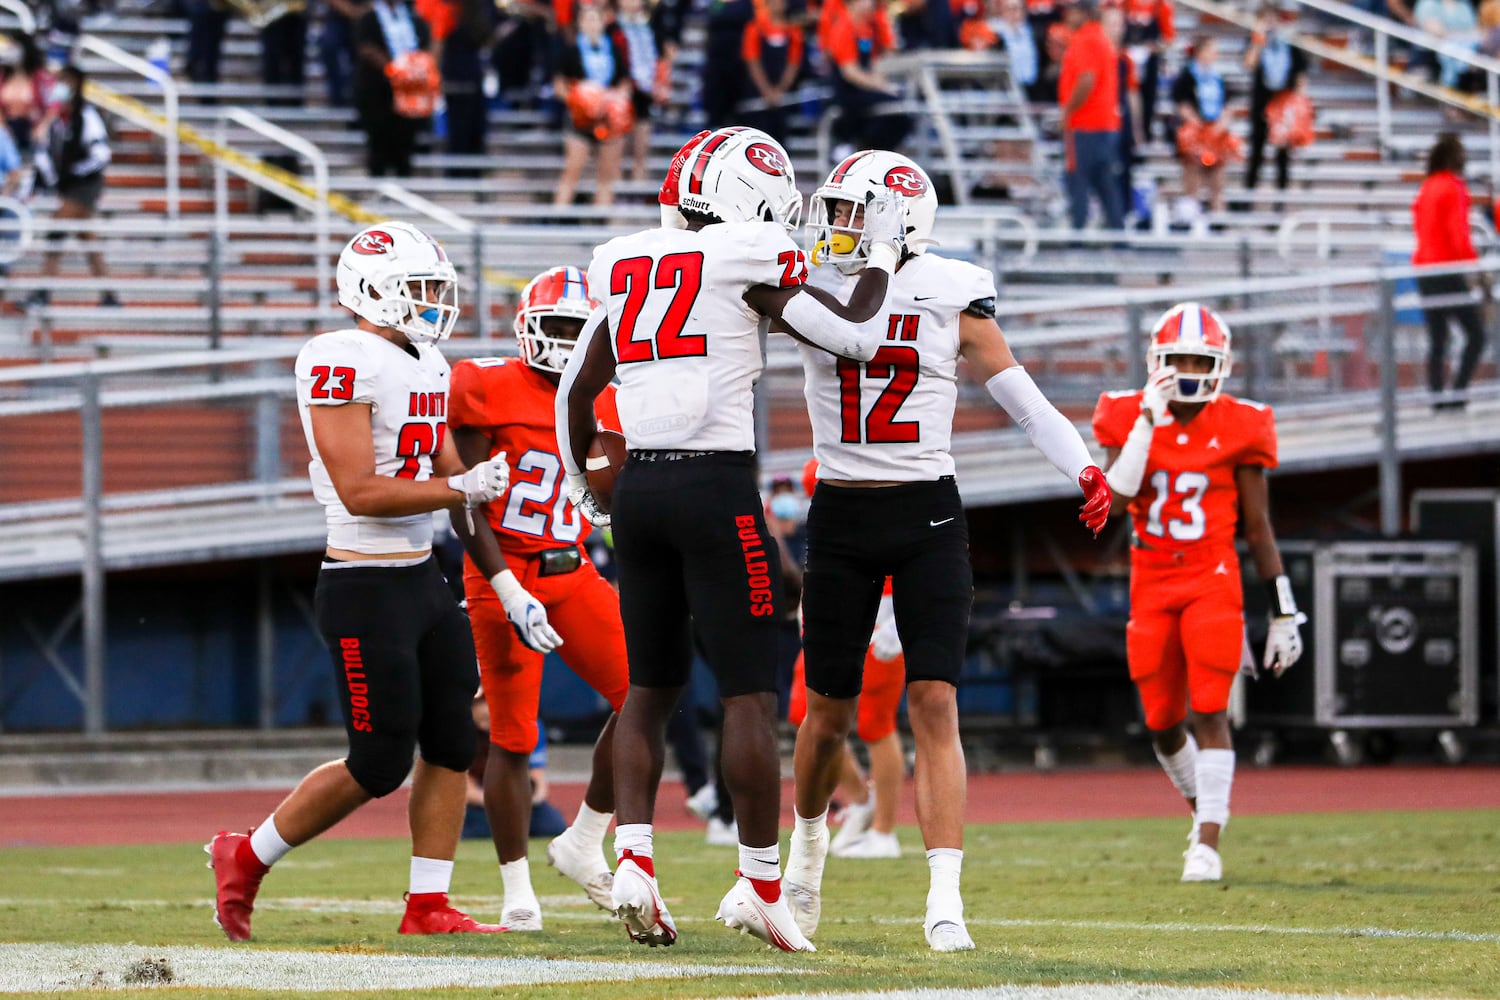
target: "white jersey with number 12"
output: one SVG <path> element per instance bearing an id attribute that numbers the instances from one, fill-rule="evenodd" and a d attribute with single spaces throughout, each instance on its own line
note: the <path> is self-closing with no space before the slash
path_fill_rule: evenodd
<path id="1" fill-rule="evenodd" d="M 972 302 L 997 296 L 992 273 L 969 263 L 927 253 L 908 259 L 894 276 L 884 341 L 871 361 L 860 363 L 802 345 L 805 391 L 820 479 L 907 482 L 931 481 L 954 473 L 954 463 L 949 450 L 957 395 L 960 315 Z M 842 276 L 828 290 L 843 298 L 856 278 Z"/>

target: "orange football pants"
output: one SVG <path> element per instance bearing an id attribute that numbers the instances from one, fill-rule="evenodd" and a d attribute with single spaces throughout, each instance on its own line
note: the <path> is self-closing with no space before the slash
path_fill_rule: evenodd
<path id="1" fill-rule="evenodd" d="M 903 654 L 885 662 L 875 656 L 872 649 L 868 649 L 864 662 L 862 688 L 858 703 L 856 729 L 857 735 L 867 744 L 876 742 L 896 732 L 899 708 L 905 685 L 905 662 Z M 807 714 L 807 697 L 803 654 L 799 653 L 795 664 L 788 713 L 789 720 L 799 728 Z"/>
<path id="2" fill-rule="evenodd" d="M 1130 617 L 1127 627 L 1127 657 L 1130 675 L 1139 692 L 1148 729 L 1161 732 L 1185 720 L 1188 708 L 1206 714 L 1225 710 L 1236 673 L 1240 667 L 1244 641 L 1243 599 L 1238 558 L 1232 549 L 1181 558 L 1136 549 L 1132 554 Z"/>
<path id="3" fill-rule="evenodd" d="M 546 607 L 549 622 L 564 641 L 557 651 L 567 665 L 618 713 L 628 689 L 628 665 L 617 593 L 586 558 L 579 570 L 552 576 L 539 576 L 540 560 L 507 556 L 507 563 L 521 585 Z M 529 754 L 538 743 L 537 726 L 544 655 L 522 644 L 489 583 L 466 560 L 465 590 L 482 686 L 490 715 L 490 742 L 512 753 Z"/>

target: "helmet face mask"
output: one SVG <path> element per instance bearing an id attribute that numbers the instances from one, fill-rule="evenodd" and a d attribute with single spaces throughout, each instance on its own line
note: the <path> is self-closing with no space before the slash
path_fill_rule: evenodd
<path id="1" fill-rule="evenodd" d="M 811 198 L 807 228 L 812 262 L 816 265 L 832 262 L 843 273 L 853 273 L 863 268 L 868 260 L 869 246 L 863 235 L 862 221 L 863 207 L 870 195 L 887 189 L 896 191 L 903 196 L 909 254 L 920 254 L 934 241 L 931 237 L 938 202 L 930 180 L 920 166 L 905 156 L 890 151 L 866 150 L 852 154 L 834 168 Z M 849 220 L 841 220 L 840 202 L 850 203 Z"/>
<path id="2" fill-rule="evenodd" d="M 521 292 L 514 322 L 514 330 L 523 362 L 534 369 L 559 374 L 565 369 L 583 325 L 597 304 L 590 299 L 585 272 L 578 268 L 565 266 L 550 269 L 532 279 Z"/>
<path id="3" fill-rule="evenodd" d="M 383 222 L 360 231 L 341 252 L 337 267 L 339 302 L 357 316 L 381 328 L 399 330 L 411 343 L 431 343 L 448 338 L 459 316 L 456 271 L 440 244 L 416 227 L 400 222 Z"/>
<path id="4" fill-rule="evenodd" d="M 1162 368 L 1188 358 L 1204 359 L 1207 364 L 1194 364 L 1191 371 L 1179 370 L 1168 394 L 1169 401 L 1188 403 L 1206 403 L 1218 397 L 1232 368 L 1232 333 L 1227 324 L 1214 312 L 1196 303 L 1183 303 L 1172 308 L 1159 320 L 1152 333 L 1147 359 L 1148 372 L 1153 374 Z"/>

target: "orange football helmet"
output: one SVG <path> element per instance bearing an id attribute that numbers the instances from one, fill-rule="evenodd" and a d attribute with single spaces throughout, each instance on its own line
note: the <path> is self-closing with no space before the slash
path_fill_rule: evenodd
<path id="1" fill-rule="evenodd" d="M 514 330 L 523 362 L 534 369 L 556 373 L 563 371 L 576 344 L 576 334 L 570 337 L 560 337 L 548 334 L 542 325 L 545 319 L 555 317 L 586 321 L 597 304 L 590 298 L 586 274 L 582 269 L 571 266 L 559 266 L 539 274 L 528 283 L 521 292 L 514 321 Z"/>
<path id="2" fill-rule="evenodd" d="M 1164 314 L 1153 329 L 1148 354 L 1148 372 L 1153 374 L 1165 365 L 1169 357 L 1185 355 L 1211 358 L 1212 368 L 1206 373 L 1182 372 L 1177 375 L 1169 399 L 1191 403 L 1207 402 L 1217 397 L 1231 370 L 1231 349 L 1232 335 L 1229 327 L 1217 313 L 1194 302 L 1177 304 Z"/>

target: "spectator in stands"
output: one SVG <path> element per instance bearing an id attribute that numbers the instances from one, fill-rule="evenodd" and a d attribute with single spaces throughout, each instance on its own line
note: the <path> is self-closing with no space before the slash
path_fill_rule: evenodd
<path id="1" fill-rule="evenodd" d="M 702 85 L 700 100 L 705 116 L 705 126 L 711 129 L 737 124 L 737 105 L 747 95 L 748 78 L 741 59 L 745 27 L 755 18 L 755 4 L 750 0 L 708 0 L 705 27 L 706 34 L 702 70 Z"/>
<path id="2" fill-rule="evenodd" d="M 950 49 L 958 46 L 956 18 L 949 0 L 909 0 L 901 6 L 896 25 L 904 49 Z"/>
<path id="3" fill-rule="evenodd" d="M 1121 119 L 1119 134 L 1120 180 L 1123 211 L 1128 215 L 1135 204 L 1133 173 L 1137 146 L 1142 143 L 1141 128 L 1142 117 L 1137 74 L 1135 63 L 1121 47 L 1126 31 L 1125 11 L 1117 4 L 1102 9 L 1101 24 L 1108 39 L 1116 47 L 1118 74 L 1118 102 Z"/>
<path id="4" fill-rule="evenodd" d="M 624 41 L 627 55 L 634 123 L 631 134 L 632 179 L 639 184 L 646 181 L 650 140 L 652 128 L 651 120 L 655 109 L 666 104 L 670 96 L 670 65 L 665 56 L 667 41 L 662 21 L 648 6 L 646 0 L 619 0 L 615 28 Z"/>
<path id="5" fill-rule="evenodd" d="M 485 67 L 496 30 L 495 9 L 492 0 L 419 0 L 416 12 L 430 24 L 437 52 L 445 104 L 447 152 L 454 155 L 477 156 L 486 152 L 487 104 L 483 89 Z M 483 171 L 473 167 L 450 167 L 446 172 L 449 177 L 479 177 Z"/>
<path id="6" fill-rule="evenodd" d="M 1123 229 L 1123 204 L 1121 198 L 1119 133 L 1121 121 L 1118 93 L 1118 54 L 1102 29 L 1097 0 L 1080 0 L 1068 9 L 1074 32 L 1063 57 L 1059 81 L 1066 173 L 1065 177 L 1071 226 L 1081 230 L 1088 221 L 1091 193 L 1099 199 L 1103 209 L 1105 229 Z"/>
<path id="7" fill-rule="evenodd" d="M 606 30 L 605 11 L 591 2 L 578 7 L 576 38 L 562 49 L 554 91 L 565 99 L 572 116 L 572 127 L 566 127 L 564 143 L 565 161 L 554 199 L 555 206 L 571 206 L 575 191 L 592 146 L 597 148 L 598 158 L 594 204 L 608 205 L 613 203 L 613 186 L 620 173 L 625 134 L 629 131 L 632 93 L 628 56 L 619 35 Z"/>
<path id="8" fill-rule="evenodd" d="M 1153 134 L 1161 68 L 1164 56 L 1176 38 L 1173 0 L 1116 0 L 1123 5 L 1126 16 L 1125 45 L 1140 74 L 1141 134 L 1144 141 L 1150 141 Z"/>
<path id="9" fill-rule="evenodd" d="M 419 119 L 396 111 L 396 98 L 389 72 L 392 67 L 414 53 L 427 52 L 431 46 L 431 28 L 401 0 L 373 0 L 371 7 L 354 26 L 354 39 L 357 62 L 354 84 L 354 95 L 360 123 L 367 136 L 367 169 L 371 177 L 391 176 L 406 177 L 411 175 L 411 159 L 415 148 Z"/>
<path id="10" fill-rule="evenodd" d="M 787 20 L 785 0 L 764 0 L 757 10 L 757 16 L 745 27 L 742 44 L 742 55 L 747 72 L 758 93 L 763 107 L 743 115 L 744 123 L 759 128 L 785 144 L 787 136 L 786 110 L 783 104 L 799 73 L 804 55 L 804 35 L 801 27 Z"/>
<path id="11" fill-rule="evenodd" d="M 1031 27 L 1035 46 L 1040 58 L 1038 73 L 1040 77 L 1050 76 L 1055 80 L 1060 67 L 1062 54 L 1066 47 L 1065 41 L 1054 57 L 1048 50 L 1048 32 L 1055 26 L 1062 26 L 1064 8 L 1069 4 L 1067 0 L 1025 0 L 1027 24 Z"/>
<path id="12" fill-rule="evenodd" d="M 1224 168 L 1226 161 L 1238 155 L 1237 141 L 1224 125 L 1223 120 L 1227 94 L 1223 77 L 1216 67 L 1217 44 L 1213 37 L 1201 34 L 1194 39 L 1190 62 L 1179 72 L 1170 94 L 1179 116 L 1177 143 L 1183 167 L 1184 198 L 1215 211 L 1223 211 Z M 1185 204 L 1178 222 L 1189 223 L 1195 220 L 1197 214 Z"/>
<path id="13" fill-rule="evenodd" d="M 1462 274 L 1419 275 L 1416 282 L 1424 299 L 1423 312 L 1430 341 L 1428 383 L 1436 408 L 1464 407 L 1465 393 L 1483 352 L 1485 341 L 1480 309 L 1474 301 L 1467 277 Z M 1456 133 L 1441 134 L 1428 154 L 1425 179 L 1413 203 L 1413 227 L 1417 240 L 1412 265 L 1449 265 L 1477 260 L 1470 233 L 1470 195 L 1463 176 L 1467 154 Z M 1455 320 L 1465 333 L 1465 346 L 1449 392 L 1445 391 L 1449 324 Z M 1485 301 L 1491 299 L 1491 286 L 1488 274 L 1479 275 Z"/>
<path id="14" fill-rule="evenodd" d="M 875 110 L 899 100 L 901 93 L 899 87 L 884 77 L 880 70 L 880 61 L 897 46 L 896 36 L 884 10 L 873 0 L 846 0 L 843 11 L 832 18 L 822 35 L 828 57 L 834 68 L 834 92 L 840 115 L 835 125 L 835 133 L 849 152 L 858 149 L 897 149 L 910 130 L 910 117 L 898 111 Z M 842 150 L 834 154 L 840 160 Z"/>
<path id="15" fill-rule="evenodd" d="M 553 8 L 548 4 L 526 0 L 513 0 L 500 11 L 500 25 L 491 57 L 502 101 L 528 103 L 535 98 L 552 77 L 552 68 L 556 51 L 563 43 L 553 37 L 551 22 Z"/>
<path id="16" fill-rule="evenodd" d="M 186 74 L 193 83 L 214 84 L 219 82 L 222 45 L 228 15 L 225 0 L 186 0 L 186 10 L 189 28 L 186 61 Z M 204 103 L 215 103 L 215 99 L 209 98 Z"/>
<path id="17" fill-rule="evenodd" d="M 0 40 L 6 43 L 0 53 L 0 112 L 16 146 L 23 157 L 29 157 L 34 145 L 34 132 L 43 115 L 47 95 L 55 78 L 45 68 L 43 55 L 30 36 L 22 34 L 14 41 L 0 35 Z"/>
<path id="18" fill-rule="evenodd" d="M 102 117 L 83 97 L 86 75 L 78 66 L 69 65 L 62 69 L 52 89 L 48 111 L 39 128 L 40 140 L 35 155 L 36 172 L 44 184 L 55 189 L 59 199 L 56 218 L 84 221 L 93 218 L 105 185 L 105 170 L 111 158 L 109 136 Z M 59 274 L 61 253 L 50 249 L 45 255 L 43 271 L 48 277 Z M 88 264 L 91 275 L 97 279 L 105 276 L 103 255 L 96 250 L 88 253 Z M 100 305 L 113 306 L 119 304 L 113 291 L 105 290 L 101 296 Z M 32 300 L 43 305 L 48 301 L 47 291 L 38 289 Z M 93 233 L 86 226 L 76 232 L 79 239 L 92 241 Z M 63 233 L 52 233 L 51 239 L 60 239 Z"/>
<path id="19" fill-rule="evenodd" d="M 370 0 L 324 0 L 318 46 L 327 92 L 327 103 L 333 107 L 348 107 L 351 103 L 350 83 L 354 70 L 354 56 L 353 27 L 370 9 Z"/>
<path id="20" fill-rule="evenodd" d="M 1268 110 L 1273 102 L 1299 91 L 1305 78 L 1308 63 L 1303 52 L 1289 43 L 1280 27 L 1279 10 L 1274 3 L 1266 3 L 1261 7 L 1249 45 L 1245 50 L 1243 64 L 1252 77 L 1250 120 L 1250 146 L 1245 184 L 1248 190 L 1256 189 L 1270 130 Z M 1291 145 L 1276 145 L 1276 188 L 1283 191 L 1288 185 Z"/>
<path id="21" fill-rule="evenodd" d="M 1479 41 L 1478 23 L 1474 7 L 1466 0 L 1418 0 L 1412 14 L 1419 29 L 1443 39 L 1447 43 L 1472 49 L 1477 48 Z M 1442 87 L 1457 88 L 1468 64 L 1453 56 L 1439 53 L 1437 57 L 1439 82 Z"/>
<path id="22" fill-rule="evenodd" d="M 965 17 L 959 28 L 960 45 L 969 51 L 1002 50 L 1009 56 L 1010 72 L 1029 101 L 1043 100 L 1037 93 L 1040 60 L 1035 37 L 1025 17 L 1025 0 L 990 0 L 987 6 L 977 0 L 969 0 L 964 9 Z"/>
<path id="23" fill-rule="evenodd" d="M 1483 54 L 1492 58 L 1500 56 L 1500 0 L 1485 0 L 1478 8 L 1478 25 L 1480 34 L 1479 51 Z"/>
<path id="24" fill-rule="evenodd" d="M 302 91 L 305 77 L 307 23 L 305 8 L 289 4 L 279 8 L 283 12 L 260 29 L 260 59 L 262 82 L 269 86 L 295 88 L 295 95 L 269 97 L 267 103 L 273 106 L 302 106 L 305 100 Z"/>

